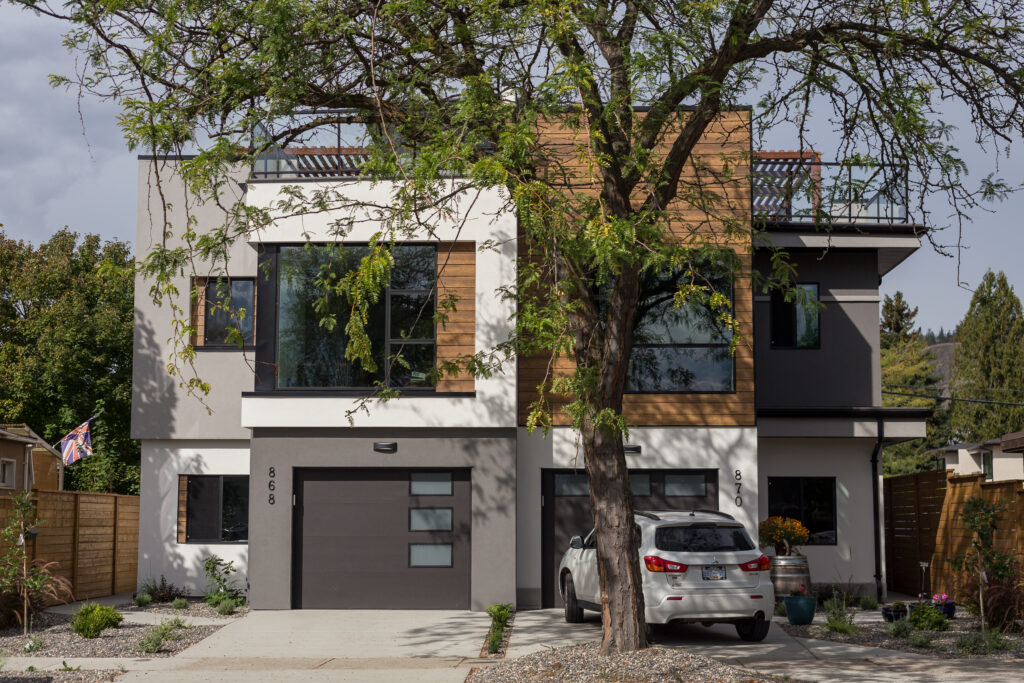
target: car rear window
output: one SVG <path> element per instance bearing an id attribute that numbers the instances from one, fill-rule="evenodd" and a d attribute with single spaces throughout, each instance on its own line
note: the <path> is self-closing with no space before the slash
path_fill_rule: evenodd
<path id="1" fill-rule="evenodd" d="M 689 552 L 712 552 L 745 551 L 754 549 L 754 544 L 743 528 L 712 525 L 688 525 L 686 526 L 667 526 L 657 528 L 655 534 L 655 545 L 659 550 Z"/>

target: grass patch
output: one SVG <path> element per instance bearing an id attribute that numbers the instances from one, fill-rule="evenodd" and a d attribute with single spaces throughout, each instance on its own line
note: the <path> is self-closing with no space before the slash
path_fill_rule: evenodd
<path id="1" fill-rule="evenodd" d="M 911 633 L 907 639 L 907 644 L 912 647 L 919 648 L 930 648 L 932 644 L 932 638 L 922 633 Z"/>

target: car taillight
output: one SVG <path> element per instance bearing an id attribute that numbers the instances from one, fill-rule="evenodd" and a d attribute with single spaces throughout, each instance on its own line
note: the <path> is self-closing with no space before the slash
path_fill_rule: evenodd
<path id="1" fill-rule="evenodd" d="M 746 572 L 759 571 L 768 571 L 770 568 L 770 559 L 765 555 L 761 555 L 758 559 L 745 563 L 739 565 L 741 570 Z"/>
<path id="2" fill-rule="evenodd" d="M 688 565 L 671 561 L 655 556 L 645 556 L 644 560 L 647 570 L 653 572 L 676 573 L 685 573 Z"/>

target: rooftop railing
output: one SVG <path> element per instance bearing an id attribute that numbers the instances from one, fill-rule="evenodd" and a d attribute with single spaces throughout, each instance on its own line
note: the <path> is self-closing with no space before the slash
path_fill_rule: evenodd
<path id="1" fill-rule="evenodd" d="M 830 224 L 885 223 L 897 224 L 908 222 L 909 191 L 906 168 L 890 165 L 864 165 L 820 161 L 813 152 L 775 157 L 763 152 L 754 160 L 752 173 L 753 207 L 754 218 L 770 223 L 812 223 Z"/>
<path id="2" fill-rule="evenodd" d="M 266 147 L 253 162 L 251 174 L 254 179 L 273 179 L 277 180 L 349 178 L 358 176 L 369 159 L 369 151 L 360 145 L 365 143 L 367 127 L 345 110 L 319 110 L 315 111 L 299 111 L 274 123 L 273 129 L 261 126 L 254 132 L 252 144 L 254 148 Z M 281 143 L 268 145 L 269 140 L 277 140 Z"/>

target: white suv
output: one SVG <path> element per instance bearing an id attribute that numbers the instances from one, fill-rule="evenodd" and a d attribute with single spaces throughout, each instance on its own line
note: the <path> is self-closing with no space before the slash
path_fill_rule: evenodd
<path id="1" fill-rule="evenodd" d="M 774 590 L 770 578 L 769 558 L 759 551 L 742 525 L 731 516 L 717 511 L 697 510 L 690 512 L 637 512 L 635 517 L 640 533 L 640 559 L 647 624 L 665 624 L 671 622 L 734 623 L 740 638 L 746 641 L 761 641 L 767 636 L 774 607 Z M 597 567 L 595 535 L 592 530 L 585 538 L 573 537 L 558 569 L 558 587 L 564 601 L 566 622 L 577 623 L 583 619 L 583 608 L 600 611 L 601 597 Z"/>

